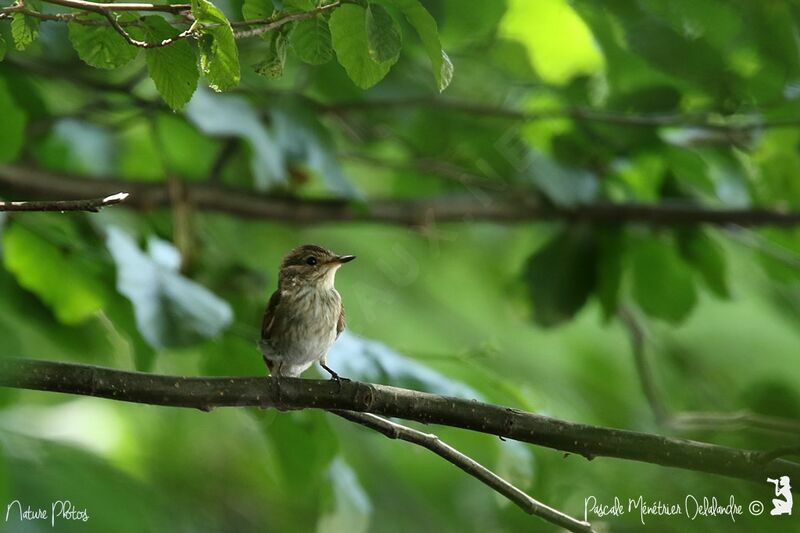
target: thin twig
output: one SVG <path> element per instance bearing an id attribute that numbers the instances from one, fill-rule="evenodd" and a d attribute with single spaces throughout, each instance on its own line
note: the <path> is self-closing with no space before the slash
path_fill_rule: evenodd
<path id="1" fill-rule="evenodd" d="M 179 13 L 191 10 L 191 4 L 164 4 L 142 3 L 101 3 L 84 0 L 43 0 L 44 2 L 84 11 L 88 11 L 97 13 L 104 12 L 133 11 L 143 11 L 158 12 Z"/>
<path id="2" fill-rule="evenodd" d="M 230 23 L 232 27 L 253 26 L 259 26 L 251 29 L 239 31 L 234 33 L 234 37 L 237 39 L 247 38 L 259 35 L 280 27 L 291 22 L 306 20 L 313 18 L 322 13 L 338 8 L 341 4 L 337 1 L 330 4 L 324 5 L 306 12 L 293 13 L 274 18 L 270 18 L 258 20 L 250 20 Z"/>
<path id="3" fill-rule="evenodd" d="M 663 400 L 648 362 L 645 346 L 645 330 L 632 310 L 622 306 L 618 313 L 621 321 L 627 329 L 630 337 L 631 347 L 637 373 L 645 397 L 658 424 L 662 424 L 669 419 L 669 412 Z"/>
<path id="4" fill-rule="evenodd" d="M 0 386 L 84 395 L 138 403 L 209 410 L 218 407 L 242 407 L 247 406 L 356 411 L 466 429 L 547 447 L 591 458 L 602 456 L 631 460 L 761 482 L 765 476 L 788 475 L 800 479 L 800 464 L 782 459 L 762 463 L 763 451 L 741 449 L 641 432 L 573 423 L 519 410 L 475 401 L 376 384 L 288 378 L 281 378 L 279 387 L 274 379 L 251 377 L 182 377 L 130 372 L 87 365 L 0 357 Z"/>
<path id="5" fill-rule="evenodd" d="M 186 195 L 197 209 L 227 213 L 238 216 L 304 224 L 312 224 L 332 221 L 368 222 L 423 227 L 432 219 L 438 223 L 453 222 L 487 221 L 503 224 L 526 223 L 537 221 L 589 222 L 599 224 L 641 224 L 655 226 L 688 226 L 697 224 L 788 227 L 800 225 L 800 212 L 765 208 L 748 208 L 720 209 L 689 203 L 638 204 L 595 203 L 565 207 L 549 205 L 533 192 L 520 190 L 499 194 L 486 194 L 480 197 L 469 194 L 413 199 L 374 198 L 362 203 L 343 198 L 319 199 L 273 196 L 205 183 L 194 183 L 186 186 Z M 5 191 L 56 199 L 73 199 L 128 189 L 132 195 L 126 206 L 146 210 L 170 205 L 169 191 L 165 184 L 127 181 L 108 176 L 101 179 L 88 179 L 18 166 L 0 165 L 0 184 Z"/>
<path id="6" fill-rule="evenodd" d="M 152 43 L 144 41 L 138 40 L 132 37 L 116 19 L 115 14 L 107 10 L 100 13 L 106 18 L 113 29 L 123 37 L 126 41 L 133 46 L 146 49 L 150 49 L 164 47 L 172 44 L 180 40 L 193 36 L 196 30 L 194 25 L 172 37 L 156 42 Z"/>
<path id="7" fill-rule="evenodd" d="M 645 348 L 646 332 L 640 321 L 631 309 L 621 307 L 618 315 L 629 331 L 637 374 L 648 404 L 653 412 L 657 423 L 663 426 L 683 431 L 711 430 L 716 431 L 737 431 L 743 429 L 768 433 L 795 435 L 800 434 L 800 421 L 793 420 L 741 411 L 732 413 L 691 411 L 671 412 L 664 401 L 664 396 L 657 387 L 651 368 L 647 360 Z"/>
<path id="8" fill-rule="evenodd" d="M 332 409 L 331 413 L 374 430 L 391 439 L 397 439 L 419 445 L 433 452 L 507 498 L 529 514 L 535 515 L 570 531 L 581 533 L 593 532 L 590 523 L 577 520 L 561 512 L 538 501 L 471 458 L 444 442 L 437 435 L 422 432 L 372 414 Z"/>
<path id="9" fill-rule="evenodd" d="M 762 462 L 766 463 L 779 458 L 789 456 L 800 456 L 800 444 L 795 446 L 789 446 L 778 448 L 773 450 L 762 454 Z"/>
<path id="10" fill-rule="evenodd" d="M 737 431 L 743 429 L 749 429 L 778 434 L 800 435 L 800 421 L 791 419 L 753 413 L 749 411 L 740 411 L 727 413 L 695 411 L 677 413 L 670 417 L 666 425 L 675 429 L 688 430 L 712 430 L 717 431 L 724 430 Z"/>
<path id="11" fill-rule="evenodd" d="M 0 212 L 53 212 L 80 211 L 97 212 L 102 208 L 118 204 L 123 202 L 129 197 L 129 193 L 121 192 L 103 198 L 72 200 L 44 201 L 0 201 Z"/>

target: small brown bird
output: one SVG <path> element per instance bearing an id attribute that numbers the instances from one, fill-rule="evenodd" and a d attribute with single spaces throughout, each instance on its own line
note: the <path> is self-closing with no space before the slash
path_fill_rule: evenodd
<path id="1" fill-rule="evenodd" d="M 326 357 L 329 349 L 345 327 L 345 314 L 340 295 L 334 287 L 335 274 L 340 266 L 356 258 L 352 255 L 340 256 L 317 245 L 302 245 L 289 252 L 283 259 L 279 271 L 278 288 L 271 296 L 263 319 L 261 338 L 259 345 L 270 374 L 279 377 L 297 377 L 315 362 L 319 362 L 322 367 L 331 374 L 331 379 L 339 380 L 339 375 L 326 365 Z"/>

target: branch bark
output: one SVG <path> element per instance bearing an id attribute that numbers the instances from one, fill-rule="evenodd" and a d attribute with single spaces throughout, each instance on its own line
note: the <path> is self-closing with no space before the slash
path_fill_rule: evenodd
<path id="1" fill-rule="evenodd" d="M 507 224 L 540 221 L 588 222 L 606 224 L 638 223 L 655 226 L 681 226 L 698 224 L 751 226 L 794 226 L 800 224 L 800 212 L 775 209 L 713 209 L 694 204 L 632 204 L 598 203 L 567 207 L 546 206 L 537 196 L 518 192 L 514 194 L 487 194 L 479 197 L 468 194 L 455 196 L 408 200 L 372 199 L 365 205 L 345 199 L 307 199 L 271 196 L 204 183 L 194 183 L 186 187 L 187 200 L 198 209 L 226 213 L 247 218 L 255 218 L 301 224 L 350 221 L 415 226 L 424 226 L 429 223 L 487 221 Z M 129 182 L 113 178 L 87 179 L 16 166 L 0 166 L 0 190 L 49 198 L 74 199 L 101 194 L 111 194 L 122 189 L 130 191 L 131 195 L 125 205 L 142 210 L 171 206 L 170 192 L 166 183 Z"/>
<path id="2" fill-rule="evenodd" d="M 350 411 L 332 410 L 331 413 L 379 432 L 391 439 L 400 439 L 423 447 L 435 453 L 504 496 L 528 513 L 539 517 L 575 533 L 591 533 L 593 530 L 588 522 L 577 520 L 561 512 L 538 501 L 475 461 L 444 442 L 436 435 L 422 432 L 371 414 Z"/>
<path id="3" fill-rule="evenodd" d="M 601 456 L 625 459 L 761 482 L 765 476 L 786 475 L 800 477 L 800 464 L 780 459 L 763 462 L 764 452 L 731 448 L 700 442 L 632 431 L 572 423 L 511 408 L 382 385 L 353 382 L 336 383 L 328 381 L 283 378 L 279 388 L 271 378 L 240 377 L 220 378 L 184 377 L 138 373 L 85 365 L 9 358 L 0 358 L 0 386 L 85 395 L 138 403 L 209 410 L 216 407 L 251 406 L 297 409 L 312 408 L 353 411 L 462 428 L 578 454 L 590 459 Z"/>
<path id="4" fill-rule="evenodd" d="M 341 113 L 353 111 L 370 111 L 401 110 L 411 108 L 429 108 L 448 111 L 478 117 L 496 118 L 521 122 L 531 122 L 563 118 L 578 121 L 593 122 L 626 127 L 656 128 L 661 127 L 690 127 L 734 133 L 763 129 L 797 127 L 800 123 L 800 118 L 788 117 L 777 119 L 766 119 L 758 114 L 727 116 L 722 116 L 708 112 L 698 113 L 651 114 L 627 113 L 581 107 L 573 107 L 535 111 L 524 111 L 496 105 L 427 96 L 405 98 L 364 100 L 326 104 L 319 103 L 317 107 L 322 112 Z"/>
<path id="5" fill-rule="evenodd" d="M 69 200 L 41 201 L 0 201 L 0 212 L 54 212 L 77 211 L 98 212 L 101 208 L 122 203 L 129 197 L 129 193 L 119 192 L 102 198 Z"/>

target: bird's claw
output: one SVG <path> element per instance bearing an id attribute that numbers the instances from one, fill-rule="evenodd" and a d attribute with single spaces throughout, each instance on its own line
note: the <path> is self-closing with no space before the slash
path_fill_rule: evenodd
<path id="1" fill-rule="evenodd" d="M 338 385 L 338 391 L 341 391 L 342 382 L 348 382 L 352 381 L 348 378 L 341 377 L 334 371 L 324 364 L 320 365 L 331 375 L 330 380 L 335 381 Z"/>

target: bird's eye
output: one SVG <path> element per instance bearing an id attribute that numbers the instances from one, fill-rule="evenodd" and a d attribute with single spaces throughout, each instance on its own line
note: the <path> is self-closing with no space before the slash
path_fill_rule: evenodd
<path id="1" fill-rule="evenodd" d="M 312 266 L 317 264 L 317 260 L 315 257 L 311 256 L 307 258 L 306 261 L 307 264 Z"/>

